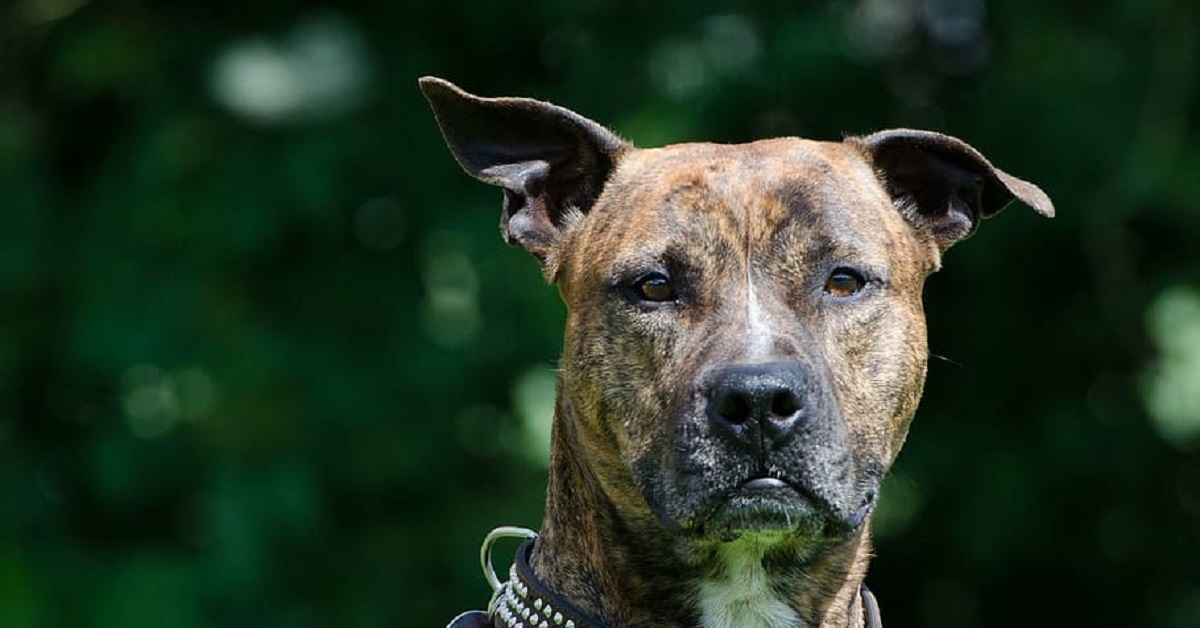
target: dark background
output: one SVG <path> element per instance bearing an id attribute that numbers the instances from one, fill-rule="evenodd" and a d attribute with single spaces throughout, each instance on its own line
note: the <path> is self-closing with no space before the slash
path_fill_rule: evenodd
<path id="1" fill-rule="evenodd" d="M 891 627 L 1121 626 L 1197 628 L 1200 619 L 1200 6 L 1192 2 L 897 0 L 706 2 L 290 1 L 7 0 L 0 5 L 0 575 L 0 627 L 435 627 L 490 597 L 477 565 L 478 542 L 496 524 L 538 525 L 545 479 L 546 432 L 563 307 L 530 258 L 498 239 L 499 192 L 463 176 L 445 149 L 415 82 L 419 74 L 441 74 L 480 94 L 537 96 L 576 109 L 646 147 L 695 138 L 730 142 L 786 133 L 827 139 L 896 125 L 938 129 L 964 138 L 1007 171 L 1039 183 L 1055 199 L 1060 217 L 1049 221 L 1016 204 L 952 252 L 926 289 L 932 360 L 925 399 L 877 516 L 877 557 L 868 576 Z"/>

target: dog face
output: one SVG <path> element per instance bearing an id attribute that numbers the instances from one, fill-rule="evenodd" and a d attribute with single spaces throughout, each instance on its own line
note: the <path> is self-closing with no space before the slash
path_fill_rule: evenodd
<path id="1" fill-rule="evenodd" d="M 840 536 L 859 527 L 877 492 L 879 480 L 899 448 L 922 387 L 926 355 L 920 296 L 922 278 L 937 265 L 938 248 L 900 216 L 859 146 L 780 139 L 745 145 L 682 145 L 628 154 L 616 167 L 588 214 L 570 227 L 558 253 L 558 282 L 569 311 L 564 363 L 586 366 L 562 371 L 585 451 L 614 452 L 608 464 L 613 493 L 643 503 L 663 524 L 691 536 L 728 538 L 746 532 L 775 531 Z"/>
<path id="2" fill-rule="evenodd" d="M 646 150 L 634 148 L 599 125 L 564 109 L 529 99 L 479 99 L 435 78 L 421 81 L 452 151 L 468 173 L 505 189 L 502 234 L 536 255 L 569 306 L 556 428 L 569 455 L 582 456 L 608 499 L 634 526 L 651 527 L 684 540 L 725 541 L 751 535 L 818 541 L 843 539 L 863 526 L 882 478 L 903 442 L 923 386 L 927 353 L 920 295 L 924 278 L 939 266 L 942 252 L 1016 197 L 1049 216 L 1054 208 L 1038 188 L 999 171 L 967 144 L 941 134 L 897 129 L 833 144 L 785 138 L 740 145 L 686 144 Z"/>

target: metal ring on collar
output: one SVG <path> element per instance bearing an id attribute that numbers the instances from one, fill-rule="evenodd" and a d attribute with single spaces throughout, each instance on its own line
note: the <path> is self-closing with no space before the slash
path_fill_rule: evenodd
<path id="1" fill-rule="evenodd" d="M 480 554 L 481 564 L 486 580 L 496 594 L 503 585 L 495 573 L 492 562 L 491 551 L 494 544 L 498 539 L 505 538 L 536 539 L 538 534 L 532 530 L 526 528 L 510 526 L 502 526 L 494 529 L 486 536 L 481 547 Z"/>

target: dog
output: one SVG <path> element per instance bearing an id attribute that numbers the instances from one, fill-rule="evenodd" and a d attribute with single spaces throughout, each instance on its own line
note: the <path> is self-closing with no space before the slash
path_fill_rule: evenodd
<path id="1" fill-rule="evenodd" d="M 880 625 L 878 605 L 863 583 L 870 555 L 869 524 L 881 482 L 902 446 L 923 389 L 928 355 L 921 294 L 924 279 L 940 267 L 943 253 L 1016 198 L 1048 218 L 1055 208 L 1041 188 L 999 170 L 964 141 L 935 132 L 896 128 L 832 143 L 789 137 L 738 144 L 687 143 L 642 150 L 574 111 L 529 98 L 479 98 L 440 78 L 424 77 L 419 81 L 452 154 L 469 175 L 504 190 L 500 234 L 536 257 L 546 278 L 558 288 L 568 310 L 555 410 L 545 516 L 539 535 L 519 550 L 507 583 L 499 584 L 489 611 L 462 614 L 451 626 L 580 626 L 746 628 L 855 628 Z"/>

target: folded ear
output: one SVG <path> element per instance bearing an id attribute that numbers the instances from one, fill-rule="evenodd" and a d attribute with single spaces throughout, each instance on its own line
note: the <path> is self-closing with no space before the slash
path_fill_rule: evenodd
<path id="1" fill-rule="evenodd" d="M 854 141 L 866 149 L 873 164 L 898 207 L 915 227 L 930 234 L 942 250 L 974 233 L 980 220 L 997 214 L 1016 198 L 1046 217 L 1054 216 L 1054 207 L 1048 196 L 1037 186 L 999 170 L 971 146 L 955 138 L 938 133 L 906 129 L 882 131 Z"/>
<path id="2" fill-rule="evenodd" d="M 419 80 L 420 88 L 429 102 L 446 141 L 455 158 L 467 173 L 483 181 L 504 188 L 504 202 L 500 225 L 505 242 L 520 244 L 545 263 L 572 212 L 587 212 L 599 194 L 620 152 L 631 146 L 604 127 L 569 110 L 548 103 L 526 98 L 484 98 L 467 93 L 451 83 L 435 77 L 424 77 Z"/>

